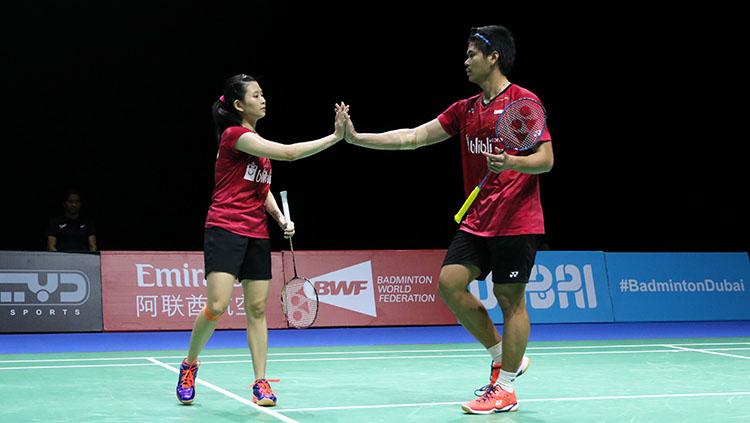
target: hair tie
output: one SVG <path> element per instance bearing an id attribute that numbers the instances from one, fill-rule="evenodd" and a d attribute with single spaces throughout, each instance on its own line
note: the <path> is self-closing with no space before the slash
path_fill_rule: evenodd
<path id="1" fill-rule="evenodd" d="M 225 103 L 225 99 L 224 95 L 222 95 L 219 97 L 219 101 L 223 103 Z"/>

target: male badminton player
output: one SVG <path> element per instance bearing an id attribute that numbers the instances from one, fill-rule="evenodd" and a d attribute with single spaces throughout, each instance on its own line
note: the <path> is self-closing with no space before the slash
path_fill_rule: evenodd
<path id="1" fill-rule="evenodd" d="M 277 221 L 287 238 L 295 234 L 294 225 L 285 219 L 270 191 L 272 172 L 270 159 L 290 161 L 307 157 L 327 149 L 343 138 L 346 124 L 346 110 L 344 105 L 335 105 L 336 114 L 333 133 L 317 140 L 286 145 L 270 141 L 260 136 L 257 130 L 258 121 L 266 115 L 266 101 L 259 84 L 252 76 L 241 74 L 230 77 L 225 83 L 222 96 L 213 104 L 213 114 L 219 146 L 215 167 L 215 187 L 205 225 L 204 255 L 207 284 L 207 303 L 197 317 L 192 332 L 188 354 L 181 366 L 176 393 L 180 402 L 188 404 L 195 399 L 195 381 L 199 365 L 198 356 L 213 333 L 218 320 L 228 307 L 236 278 L 242 283 L 247 324 L 247 339 L 252 358 L 254 377 L 252 388 L 252 401 L 261 406 L 274 406 L 278 400 L 265 377 L 268 342 L 266 306 L 271 279 L 271 257 L 267 213 Z"/>
<path id="2" fill-rule="evenodd" d="M 442 298 L 465 328 L 487 349 L 492 358 L 490 382 L 479 397 L 461 405 L 466 413 L 483 414 L 518 410 L 518 404 L 513 382 L 529 366 L 529 359 L 524 355 L 531 329 L 525 301 L 525 290 L 544 228 L 538 174 L 549 172 L 554 164 L 550 133 L 545 128 L 536 147 L 524 152 L 503 151 L 496 134 L 495 121 L 506 105 L 520 98 L 539 99 L 534 93 L 510 82 L 507 76 L 514 64 L 515 42 L 509 30 L 501 26 L 485 26 L 471 29 L 464 64 L 468 79 L 482 88 L 480 93 L 454 103 L 435 119 L 414 129 L 402 129 L 379 133 L 357 133 L 350 119 L 345 140 L 355 145 L 384 150 L 411 150 L 444 141 L 459 134 L 465 190 L 468 195 L 488 171 L 492 172 L 462 222 L 449 248 L 440 272 L 439 291 Z M 472 280 L 485 278 L 492 271 L 493 290 L 504 316 L 503 334 L 501 338 L 482 303 L 466 289 Z"/>

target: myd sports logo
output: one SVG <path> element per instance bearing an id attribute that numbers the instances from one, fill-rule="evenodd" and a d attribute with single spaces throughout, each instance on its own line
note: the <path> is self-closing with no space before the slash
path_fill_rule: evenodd
<path id="1" fill-rule="evenodd" d="M 84 304 L 88 299 L 90 292 L 90 282 L 84 273 L 73 270 L 46 270 L 40 271 L 18 270 L 2 270 L 0 274 L 0 306 L 29 307 L 56 306 L 72 306 Z"/>

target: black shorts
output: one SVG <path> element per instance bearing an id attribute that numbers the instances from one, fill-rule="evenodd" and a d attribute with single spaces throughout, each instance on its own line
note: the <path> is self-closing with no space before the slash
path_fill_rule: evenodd
<path id="1" fill-rule="evenodd" d="M 536 253 L 542 239 L 542 235 L 522 235 L 510 236 L 482 237 L 462 231 L 458 231 L 451 243 L 442 266 L 453 264 L 473 265 L 480 269 L 479 280 L 484 280 L 491 270 L 493 283 L 503 284 L 508 283 L 528 283 L 531 269 L 534 264 Z"/>
<path id="2" fill-rule="evenodd" d="M 271 252 L 269 239 L 252 238 L 239 235 L 218 227 L 210 227 L 205 229 L 204 246 L 205 276 L 213 272 L 225 272 L 236 276 L 240 281 L 245 279 L 258 280 L 270 280 L 272 276 L 271 271 Z"/>

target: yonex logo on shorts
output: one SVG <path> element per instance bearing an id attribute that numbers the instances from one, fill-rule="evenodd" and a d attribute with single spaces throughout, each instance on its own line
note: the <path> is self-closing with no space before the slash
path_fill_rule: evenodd
<path id="1" fill-rule="evenodd" d="M 90 283 L 86 275 L 80 272 L 71 270 L 53 271 L 0 271 L 0 306 L 17 306 L 21 305 L 40 306 L 79 305 L 85 303 L 88 298 L 90 290 Z"/>

